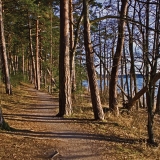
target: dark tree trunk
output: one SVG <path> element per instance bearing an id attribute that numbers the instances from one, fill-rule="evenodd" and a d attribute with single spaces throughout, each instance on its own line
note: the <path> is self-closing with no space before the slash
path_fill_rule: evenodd
<path id="1" fill-rule="evenodd" d="M 130 97 L 130 91 L 132 90 L 129 90 L 129 79 L 127 67 L 127 61 L 125 52 L 125 48 L 123 51 L 123 55 L 124 61 L 125 62 L 124 65 L 125 69 L 125 73 L 126 77 L 125 76 L 126 79 L 126 83 L 125 81 L 126 85 L 126 86 L 128 97 Z"/>
<path id="2" fill-rule="evenodd" d="M 88 75 L 89 81 L 90 90 L 91 94 L 92 105 L 94 114 L 94 117 L 97 121 L 98 119 L 102 120 L 104 119 L 104 115 L 99 94 L 99 91 L 97 81 L 95 68 L 94 63 L 94 55 L 93 50 L 91 45 L 90 30 L 89 13 L 89 0 L 83 0 L 83 4 L 84 18 L 84 42 L 86 54 L 86 62 Z"/>
<path id="3" fill-rule="evenodd" d="M 109 87 L 109 107 L 112 112 L 117 116 L 119 115 L 119 110 L 117 104 L 117 87 L 118 75 L 118 71 L 119 65 L 121 58 L 123 49 L 124 41 L 124 33 L 125 21 L 122 19 L 126 16 L 127 10 L 127 5 L 128 1 L 127 0 L 123 0 L 122 3 L 120 17 L 121 18 L 119 22 L 118 29 L 118 35 L 117 46 L 115 54 L 113 58 L 113 62 L 112 66 L 111 77 Z"/>
<path id="4" fill-rule="evenodd" d="M 130 25 L 128 23 L 127 26 L 129 34 L 129 51 L 131 60 L 130 75 L 130 89 L 131 97 L 130 95 L 131 99 L 137 92 L 138 91 L 137 87 L 136 76 L 135 71 L 135 67 L 134 60 L 135 62 L 134 58 L 133 45 L 133 33 L 134 27 L 133 23 L 130 29 Z M 133 20 L 135 16 L 135 9 L 137 8 L 134 8 L 133 16 Z M 137 110 L 139 106 L 138 107 L 138 102 L 137 105 Z M 136 6 L 136 1 L 135 4 L 134 6 Z M 140 99 L 139 102 L 140 104 Z"/>
<path id="5" fill-rule="evenodd" d="M 160 81 L 159 84 L 157 96 L 156 109 L 156 113 L 160 114 Z"/>
<path id="6" fill-rule="evenodd" d="M 154 114 L 155 116 L 154 109 L 154 100 L 155 86 L 155 82 L 154 84 L 152 83 L 153 79 L 156 74 L 157 70 L 157 66 L 158 60 L 157 56 L 159 56 L 159 32 L 155 32 L 154 37 L 154 41 L 152 57 L 152 63 L 150 63 L 151 70 L 149 74 L 148 83 L 146 84 L 150 84 L 148 86 L 147 97 L 146 95 L 147 100 L 148 116 L 148 123 L 147 127 L 148 131 L 148 143 L 152 145 L 156 145 L 157 147 L 157 144 L 154 139 L 153 129 L 154 119 Z M 150 15 L 149 17 L 150 7 L 150 0 L 147 0 L 146 7 L 146 29 L 147 51 L 148 51 L 147 56 L 148 56 L 147 60 L 150 62 L 150 55 L 148 54 L 149 52 L 150 47 L 149 46 L 149 38 L 150 34 L 149 29 L 148 30 L 150 23 L 149 25 L 149 21 Z M 156 18 L 155 29 L 158 30 L 159 30 L 160 10 L 159 12 L 160 7 L 158 3 L 156 10 Z M 149 66 L 148 69 L 149 71 Z"/>
<path id="7" fill-rule="evenodd" d="M 30 69 L 30 73 L 31 71 L 30 75 L 31 73 L 30 80 L 33 84 L 34 83 L 36 89 L 36 73 L 35 69 L 36 71 L 35 67 L 36 69 L 35 64 L 35 59 L 33 50 L 32 39 L 32 31 L 31 26 L 32 28 L 31 23 L 29 18 L 30 16 L 29 12 L 28 14 L 28 18 L 29 32 L 29 46 L 31 58 L 31 63 L 32 61 L 31 65 L 32 67 Z"/>
<path id="8" fill-rule="evenodd" d="M 53 60 L 53 30 L 52 32 L 53 28 L 53 8 L 51 3 L 50 5 L 50 69 L 49 76 L 50 74 L 50 79 L 51 93 L 52 93 L 53 84 L 52 81 L 52 76 L 53 72 L 52 74 Z"/>

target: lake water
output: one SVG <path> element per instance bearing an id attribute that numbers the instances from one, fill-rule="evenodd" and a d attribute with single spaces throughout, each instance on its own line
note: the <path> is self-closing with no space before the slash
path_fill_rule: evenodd
<path id="1" fill-rule="evenodd" d="M 143 78 L 142 77 L 138 77 L 136 78 L 138 90 L 142 89 L 143 85 Z M 126 91 L 127 91 L 126 80 L 125 76 L 124 78 L 123 76 L 123 86 L 125 90 Z M 88 81 L 86 80 L 85 79 L 82 83 L 82 85 L 86 88 L 88 88 Z M 118 83 L 121 87 L 121 78 L 118 78 Z M 100 80 L 97 80 L 99 87 L 100 85 Z M 102 81 L 102 85 L 104 89 L 104 81 Z M 128 80 L 129 83 L 128 83 L 130 86 L 130 79 L 129 77 Z M 158 87 L 159 82 L 157 81 L 156 85 L 157 84 Z M 156 88 L 156 93 L 157 91 L 157 86 Z M 118 90 L 118 87 L 117 88 Z"/>

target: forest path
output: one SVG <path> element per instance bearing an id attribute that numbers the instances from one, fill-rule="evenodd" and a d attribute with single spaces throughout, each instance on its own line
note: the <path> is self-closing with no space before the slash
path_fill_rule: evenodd
<path id="1" fill-rule="evenodd" d="M 46 93 L 38 91 L 36 91 L 33 89 L 29 89 L 31 93 L 32 92 L 36 92 L 37 97 L 35 97 L 38 101 L 37 105 L 34 107 L 32 105 L 31 109 L 30 107 L 32 114 L 31 116 L 34 120 L 36 116 L 36 125 L 40 125 L 37 127 L 35 127 L 33 132 L 38 133 L 37 136 L 43 137 L 45 139 L 50 139 L 50 138 L 58 140 L 58 142 L 55 148 L 55 144 L 54 143 L 55 152 L 56 154 L 56 150 L 59 154 L 58 156 L 57 154 L 57 159 L 66 160 L 76 159 L 83 160 L 81 159 L 88 160 L 96 160 L 101 159 L 99 154 L 97 154 L 97 145 L 96 140 L 99 144 L 99 137 L 95 135 L 89 134 L 89 132 L 87 131 L 80 131 L 80 127 L 82 126 L 76 123 L 82 123 L 83 126 L 83 120 L 66 119 L 57 117 L 55 115 L 57 114 L 58 102 L 50 95 Z M 41 130 L 38 129 L 41 128 Z"/>
<path id="2" fill-rule="evenodd" d="M 10 114 L 4 114 L 5 119 L 10 123 L 13 128 L 16 128 L 16 130 L 8 134 L 14 138 L 12 141 L 16 138 L 19 142 L 15 141 L 16 146 L 12 152 L 16 152 L 12 158 L 13 159 L 21 159 L 20 152 L 24 158 L 24 160 L 28 159 L 35 160 L 39 159 L 70 160 L 97 160 L 114 159 L 112 154 L 111 159 L 108 153 L 107 159 L 103 153 L 107 152 L 106 141 L 103 135 L 98 135 L 94 133 L 88 128 L 84 127 L 87 123 L 94 120 L 77 119 L 67 118 L 60 118 L 55 116 L 58 112 L 58 100 L 51 95 L 34 89 L 33 88 L 23 87 L 28 93 L 28 97 L 31 96 L 30 104 L 15 110 L 15 112 Z M 22 152 L 22 145 L 24 146 Z"/>

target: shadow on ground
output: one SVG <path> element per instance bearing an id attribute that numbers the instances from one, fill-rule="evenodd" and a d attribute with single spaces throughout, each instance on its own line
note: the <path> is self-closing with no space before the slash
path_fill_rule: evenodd
<path id="1" fill-rule="evenodd" d="M 105 135 L 86 133 L 80 133 L 82 132 L 77 133 L 69 131 L 55 132 L 40 132 L 29 130 L 17 129 L 15 128 L 11 131 L 6 133 L 8 134 L 19 135 L 24 136 L 44 138 L 65 139 L 71 139 L 69 138 L 76 139 L 84 139 L 97 140 L 114 142 L 121 143 L 128 143 L 132 144 L 137 142 L 137 140 L 136 139 L 132 139 L 122 138 L 117 136 L 111 135 Z M 69 119 L 65 118 L 61 118 L 49 115 L 44 115 L 18 114 L 4 114 L 4 117 L 7 119 L 15 121 L 19 121 L 24 122 L 24 121 L 29 122 L 38 122 L 43 123 L 41 122 L 48 123 L 59 123 L 59 124 L 56 125 L 60 125 L 60 123 L 87 123 L 91 122 L 93 123 L 109 125 L 116 126 L 114 125 L 118 125 L 114 123 L 102 122 L 100 120 L 100 122 L 89 119 L 79 119 L 71 118 Z"/>

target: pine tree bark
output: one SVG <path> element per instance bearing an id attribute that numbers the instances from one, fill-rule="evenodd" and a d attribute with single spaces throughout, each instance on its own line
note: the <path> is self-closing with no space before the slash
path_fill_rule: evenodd
<path id="1" fill-rule="evenodd" d="M 40 71 L 39 56 L 39 20 L 37 16 L 36 25 L 36 89 L 39 90 L 40 90 Z"/>
<path id="2" fill-rule="evenodd" d="M 2 66 L 5 77 L 5 85 L 6 93 L 8 94 L 12 94 L 11 84 L 10 79 L 9 71 L 8 62 L 6 50 L 6 45 L 4 31 L 3 17 L 2 12 L 3 12 L 2 7 L 2 1 L 0 0 L 0 36 L 1 50 L 1 54 L 3 66 L 3 68 Z"/>
<path id="3" fill-rule="evenodd" d="M 69 0 L 69 18 L 70 22 L 69 22 L 70 38 L 70 68 L 71 76 L 72 90 L 71 90 L 74 98 L 74 93 L 76 90 L 76 81 L 75 77 L 76 79 L 75 74 L 75 51 L 73 50 L 74 44 L 74 40 L 73 25 L 73 11 L 72 0 Z"/>
<path id="4" fill-rule="evenodd" d="M 119 115 L 119 110 L 117 104 L 117 89 L 118 75 L 118 71 L 119 65 L 121 58 L 123 49 L 124 41 L 124 32 L 125 22 L 123 18 L 125 17 L 127 12 L 128 0 L 123 0 L 122 3 L 120 15 L 120 19 L 118 27 L 118 35 L 117 46 L 116 51 L 113 58 L 113 63 L 112 67 L 111 76 L 109 87 L 109 107 L 112 112 L 117 116 Z"/>
<path id="5" fill-rule="evenodd" d="M 61 117 L 63 116 L 66 115 L 68 116 L 71 115 L 72 111 L 71 91 L 71 87 L 70 68 L 70 61 L 69 42 L 69 0 L 61 0 L 60 3 L 60 44 L 59 63 L 59 113 L 56 115 Z"/>
<path id="6" fill-rule="evenodd" d="M 104 115 L 99 94 L 99 91 L 97 81 L 95 68 L 94 63 L 94 56 L 93 49 L 91 43 L 90 30 L 89 13 L 89 0 L 83 0 L 83 4 L 84 18 L 84 41 L 86 56 L 86 61 L 88 76 L 90 89 L 91 95 L 92 105 L 94 114 L 94 118 L 97 120 L 102 120 L 104 119 Z"/>
<path id="7" fill-rule="evenodd" d="M 32 35 L 31 23 L 29 19 L 30 16 L 28 12 L 28 19 L 29 33 L 29 46 L 31 58 L 31 63 L 32 61 L 31 66 L 32 64 L 31 73 L 31 79 L 30 79 L 32 83 L 34 83 L 36 89 L 36 73 L 35 69 L 36 71 L 35 67 L 36 69 L 35 64 L 35 60 L 33 48 Z"/>

